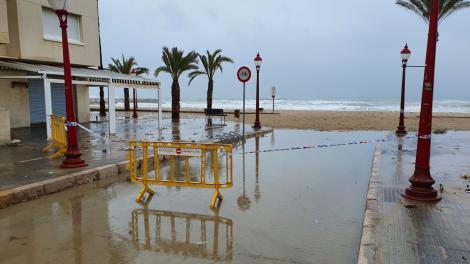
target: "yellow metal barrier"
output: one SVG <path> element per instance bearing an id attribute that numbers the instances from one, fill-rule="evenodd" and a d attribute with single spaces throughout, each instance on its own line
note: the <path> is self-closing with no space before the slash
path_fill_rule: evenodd
<path id="1" fill-rule="evenodd" d="M 166 211 L 142 209 L 137 209 L 132 211 L 131 231 L 133 243 L 136 250 L 146 250 L 198 258 L 212 259 L 218 261 L 228 261 L 232 260 L 233 250 L 233 223 L 231 219 L 220 217 L 217 211 L 214 216 Z"/>
<path id="2" fill-rule="evenodd" d="M 42 152 L 46 152 L 53 148 L 58 148 L 59 150 L 51 156 L 51 158 L 55 158 L 59 157 L 65 153 L 67 149 L 67 141 L 65 125 L 65 118 L 60 116 L 51 115 L 50 117 L 51 121 L 51 135 L 52 139 L 50 144 L 42 150 L 44 151 Z"/>
<path id="3" fill-rule="evenodd" d="M 216 208 L 217 201 L 221 202 L 223 198 L 218 189 L 229 188 L 233 187 L 232 166 L 232 145 L 224 144 L 202 144 L 178 142 L 177 143 L 165 142 L 138 142 L 134 141 L 130 142 L 129 167 L 131 181 L 141 183 L 144 185 L 136 198 L 136 202 L 142 203 L 145 193 L 149 194 L 149 199 L 156 193 L 148 187 L 154 185 L 197 188 L 208 188 L 216 190 L 215 191 L 209 207 Z M 169 169 L 161 168 L 161 159 L 163 156 L 168 157 L 170 164 Z M 194 166 L 200 165 L 200 170 L 191 170 L 191 166 L 190 162 L 196 159 L 200 159 L 198 163 L 193 163 Z M 137 153 L 142 151 L 142 161 L 139 172 L 138 167 Z M 150 164 L 153 166 L 153 177 L 149 177 Z M 220 176 L 221 169 L 225 172 L 224 178 Z M 163 172 L 168 172 L 166 177 L 162 176 Z M 219 165 L 219 153 L 222 161 Z M 184 165 L 184 170 L 180 169 Z"/>

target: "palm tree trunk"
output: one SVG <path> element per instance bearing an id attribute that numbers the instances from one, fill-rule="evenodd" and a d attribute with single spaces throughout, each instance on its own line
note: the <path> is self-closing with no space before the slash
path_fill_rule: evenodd
<path id="1" fill-rule="evenodd" d="M 213 80 L 211 79 L 210 78 L 208 82 L 207 97 L 207 109 L 212 109 L 212 105 L 213 89 Z"/>
<path id="2" fill-rule="evenodd" d="M 213 80 L 211 79 L 210 78 L 208 82 L 207 97 L 207 109 L 210 110 L 212 109 L 212 104 L 213 86 Z M 209 117 L 207 121 L 208 122 L 207 124 L 208 126 L 212 126 L 212 119 L 209 115 Z"/>
<path id="3" fill-rule="evenodd" d="M 175 122 L 179 122 L 180 116 L 180 88 L 179 83 L 177 79 L 174 79 L 172 85 L 172 121 Z"/>
<path id="4" fill-rule="evenodd" d="M 128 88 L 124 88 L 124 105 L 125 111 L 130 111 L 129 93 L 129 89 Z"/>

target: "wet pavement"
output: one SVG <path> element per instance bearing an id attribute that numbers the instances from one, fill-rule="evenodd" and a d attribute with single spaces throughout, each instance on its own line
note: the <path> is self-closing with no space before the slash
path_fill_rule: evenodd
<path id="1" fill-rule="evenodd" d="M 352 263 L 356 262 L 361 233 L 365 201 L 374 149 L 374 144 L 363 144 L 328 148 L 255 153 L 243 155 L 241 146 L 234 150 L 233 161 L 234 188 L 221 190 L 224 200 L 219 211 L 210 210 L 208 204 L 213 194 L 212 190 L 152 186 L 157 193 L 147 208 L 133 202 L 139 190 L 139 185 L 121 181 L 112 183 L 100 182 L 79 187 L 0 210 L 0 263 Z M 383 136 L 383 132 L 323 132 L 292 130 L 277 130 L 272 135 L 248 140 L 244 151 L 262 150 L 306 145 L 342 143 L 357 140 L 377 139 Z"/>
<path id="2" fill-rule="evenodd" d="M 78 131 L 82 156 L 88 164 L 88 169 L 126 160 L 128 154 L 126 150 L 127 141 L 133 139 L 154 141 L 160 139 L 164 141 L 205 141 L 216 140 L 220 135 L 233 131 L 241 134 L 241 123 L 227 122 L 226 126 L 221 126 L 218 119 L 214 119 L 214 126 L 206 127 L 205 117 L 183 114 L 180 124 L 172 124 L 169 114 L 164 114 L 160 132 L 158 128 L 157 113 L 140 113 L 139 119 L 125 118 L 126 113 L 120 112 L 116 122 L 116 136 L 109 138 L 108 133 L 108 122 L 95 122 L 82 124 L 96 134 L 91 134 L 82 129 Z M 46 153 L 40 151 L 47 145 L 45 127 L 37 127 L 35 128 L 28 128 L 12 129 L 12 135 L 16 138 L 22 140 L 21 145 L 17 146 L 0 147 L 0 191 L 17 187 L 23 185 L 53 178 L 83 170 L 85 168 L 61 170 L 62 157 L 53 160 L 46 158 L 54 152 Z M 250 126 L 246 126 L 247 133 L 253 131 Z M 96 113 L 92 113 L 92 120 L 96 120 Z"/>
<path id="3" fill-rule="evenodd" d="M 431 174 L 436 182 L 435 187 L 438 188 L 439 184 L 443 185 L 442 201 L 434 205 L 411 202 L 401 199 L 401 193 L 409 184 L 408 179 L 412 174 L 414 170 L 416 139 L 397 139 L 383 144 L 377 179 L 379 183 L 377 199 L 378 203 L 378 217 L 372 246 L 376 248 L 375 257 L 372 263 L 470 263 L 470 193 L 465 193 L 466 185 L 470 185 L 470 132 L 449 132 L 443 135 L 432 135 L 432 143 Z M 466 180 L 465 175 L 469 176 Z"/>

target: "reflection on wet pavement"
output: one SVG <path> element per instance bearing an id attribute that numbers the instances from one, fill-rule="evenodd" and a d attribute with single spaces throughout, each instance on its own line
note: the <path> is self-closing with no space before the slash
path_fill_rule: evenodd
<path id="1" fill-rule="evenodd" d="M 126 182 L 117 182 L 113 184 L 97 183 L 80 187 L 0 210 L 0 263 L 208 263 L 354 263 L 357 257 L 362 225 L 365 202 L 374 145 L 353 145 L 344 147 L 251 154 L 242 155 L 241 145 L 233 157 L 234 188 L 224 190 L 224 201 L 217 215 L 209 209 L 207 203 L 213 194 L 207 190 L 171 187 L 158 188 L 155 196 L 147 208 L 135 203 L 134 199 L 141 186 Z M 278 130 L 274 135 L 248 140 L 245 146 L 246 151 L 268 148 L 330 143 L 340 143 L 352 140 L 376 139 L 384 135 L 380 132 L 356 132 L 352 133 Z M 240 203 L 240 196 L 252 203 Z"/>
<path id="2" fill-rule="evenodd" d="M 131 231 L 134 248 L 139 251 L 154 251 L 172 255 L 179 255 L 198 258 L 202 258 L 220 261 L 228 261 L 232 259 L 233 227 L 233 223 L 231 219 L 220 217 L 217 210 L 213 215 L 205 215 L 146 209 L 134 209 L 132 213 Z"/>
<path id="3" fill-rule="evenodd" d="M 242 186 L 243 191 L 242 195 L 239 196 L 237 200 L 238 206 L 241 209 L 239 210 L 245 211 L 249 209 L 251 205 L 251 202 L 249 198 L 246 194 L 246 177 L 245 158 L 245 146 L 243 143 L 242 148 Z"/>

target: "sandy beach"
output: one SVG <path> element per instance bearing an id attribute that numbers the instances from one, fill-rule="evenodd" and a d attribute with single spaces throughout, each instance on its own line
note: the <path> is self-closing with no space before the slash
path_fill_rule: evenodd
<path id="1" fill-rule="evenodd" d="M 359 111 L 328 111 L 306 110 L 281 110 L 274 113 L 268 112 L 261 113 L 260 117 L 262 125 L 274 128 L 305 129 L 310 129 L 324 131 L 342 131 L 365 130 L 388 131 L 396 131 L 399 119 L 399 112 Z M 433 113 L 433 130 L 438 129 L 445 129 L 453 131 L 470 131 L 470 114 L 466 113 Z M 407 131 L 417 131 L 419 120 L 419 113 L 415 112 L 407 112 L 405 115 L 405 124 Z M 181 118 L 190 118 L 195 115 L 199 116 L 203 116 L 203 110 L 192 108 L 181 108 Z M 232 109 L 226 109 L 226 121 L 241 121 L 242 119 L 235 118 Z M 254 112 L 251 108 L 246 115 L 246 123 L 250 124 L 254 123 L 255 116 Z M 170 108 L 164 108 L 165 118 L 169 118 Z M 141 109 L 138 111 L 147 112 L 156 112 L 156 109 Z M 98 106 L 92 106 L 91 110 L 95 112 L 98 111 Z M 214 117 L 216 124 L 221 117 Z M 119 107 L 117 111 L 123 111 Z"/>
<path id="2" fill-rule="evenodd" d="M 342 131 L 353 130 L 383 130 L 392 131 L 396 130 L 398 124 L 399 112 L 358 112 L 324 111 L 292 111 L 279 111 L 278 114 L 262 114 L 260 117 L 262 125 L 277 128 L 307 129 L 322 130 L 338 130 Z M 470 114 L 452 113 L 435 113 L 433 120 L 433 129 L 443 129 L 459 131 L 470 131 Z M 419 113 L 406 113 L 405 118 L 405 125 L 408 131 L 415 131 L 418 129 Z M 255 114 L 248 114 L 245 121 L 250 124 L 254 122 Z M 227 118 L 227 120 L 236 121 L 232 113 Z"/>

